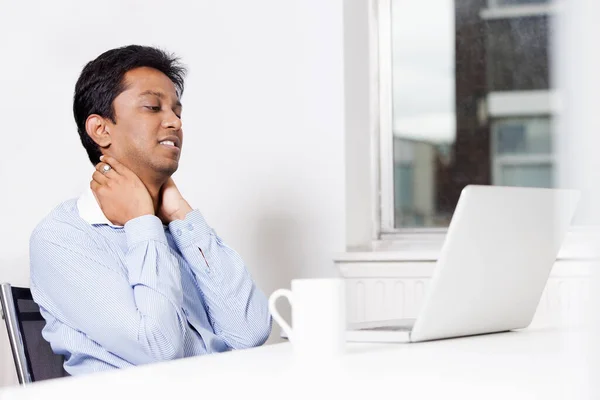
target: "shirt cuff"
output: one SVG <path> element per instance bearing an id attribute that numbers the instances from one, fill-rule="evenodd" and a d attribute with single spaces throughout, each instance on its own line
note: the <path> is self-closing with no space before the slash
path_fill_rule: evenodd
<path id="1" fill-rule="evenodd" d="M 199 210 L 193 210 L 186 215 L 184 220 L 178 220 L 172 221 L 169 225 L 169 229 L 178 248 L 183 249 L 188 247 L 193 244 L 194 244 L 201 248 L 209 242 L 212 230 L 205 220 Z"/>
<path id="2" fill-rule="evenodd" d="M 140 243 L 150 240 L 157 241 L 168 245 L 167 239 L 164 231 L 164 227 L 160 219 L 154 215 L 145 215 L 133 219 L 127 222 L 124 226 L 124 231 L 125 229 L 128 248 L 131 248 Z"/>

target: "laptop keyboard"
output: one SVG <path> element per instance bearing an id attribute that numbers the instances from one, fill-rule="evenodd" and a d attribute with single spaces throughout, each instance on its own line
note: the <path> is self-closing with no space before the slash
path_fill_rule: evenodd
<path id="1" fill-rule="evenodd" d="M 408 326 L 387 326 L 383 327 L 379 327 L 367 328 L 359 329 L 362 331 L 411 331 L 412 328 Z"/>

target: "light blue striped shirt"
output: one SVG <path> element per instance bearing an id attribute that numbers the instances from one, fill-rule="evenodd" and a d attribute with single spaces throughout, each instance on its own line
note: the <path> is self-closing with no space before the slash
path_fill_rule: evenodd
<path id="1" fill-rule="evenodd" d="M 131 220 L 122 227 L 112 225 L 105 217 L 90 190 L 80 198 L 67 201 L 58 206 L 35 228 L 30 241 L 31 285 L 32 294 L 46 321 L 43 336 L 51 345 L 55 353 L 65 355 L 65 371 L 73 375 L 229 350 L 247 348 L 263 344 L 271 332 L 271 321 L 266 297 L 255 285 L 239 255 L 225 244 L 207 224 L 199 211 L 193 210 L 182 220 L 173 221 L 166 228 L 156 216 L 148 215 Z"/>

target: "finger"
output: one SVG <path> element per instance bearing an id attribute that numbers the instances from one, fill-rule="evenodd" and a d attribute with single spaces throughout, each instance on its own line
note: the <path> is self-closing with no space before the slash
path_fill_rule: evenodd
<path id="1" fill-rule="evenodd" d="M 101 185 L 97 182 L 94 180 L 93 179 L 90 183 L 90 187 L 94 193 L 97 192 L 98 189 Z"/>
<path id="2" fill-rule="evenodd" d="M 105 188 L 107 187 L 100 184 L 94 180 L 93 179 L 90 183 L 90 187 L 95 198 L 98 203 L 100 203 L 98 196 L 99 192 L 103 190 L 103 188 Z"/>
<path id="3" fill-rule="evenodd" d="M 110 165 L 117 173 L 121 174 L 125 174 L 129 171 L 127 167 L 126 167 L 114 158 L 109 156 L 105 155 L 101 157 L 101 161 L 106 164 Z"/>
<path id="4" fill-rule="evenodd" d="M 105 174 L 100 172 L 97 170 L 93 173 L 92 177 L 93 181 L 97 182 L 98 184 L 102 185 L 106 184 L 109 179 Z"/>
<path id="5" fill-rule="evenodd" d="M 118 174 L 117 173 L 111 165 L 103 162 L 101 162 L 96 165 L 96 171 L 108 177 L 110 177 L 112 173 L 113 174 Z"/>

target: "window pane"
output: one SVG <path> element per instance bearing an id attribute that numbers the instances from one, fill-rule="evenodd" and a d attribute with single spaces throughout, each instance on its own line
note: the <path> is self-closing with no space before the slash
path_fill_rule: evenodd
<path id="1" fill-rule="evenodd" d="M 549 88 L 548 57 L 548 18 L 544 16 L 534 17 L 512 18 L 490 20 L 486 25 L 487 37 L 486 49 L 487 61 L 487 88 L 491 91 L 520 90 L 541 90 Z"/>
<path id="2" fill-rule="evenodd" d="M 426 143 L 415 140 L 396 138 L 394 160 L 395 219 L 401 224 L 411 226 L 431 225 L 437 217 L 434 200 L 435 166 L 434 158 L 439 150 Z"/>
<path id="3" fill-rule="evenodd" d="M 394 156 L 394 227 L 399 228 L 447 226 L 462 190 L 468 184 L 497 184 L 527 186 L 551 186 L 553 173 L 550 110 L 543 111 L 549 95 L 548 47 L 549 39 L 548 19 L 546 15 L 484 19 L 481 12 L 489 7 L 540 3 L 544 1 L 498 0 L 493 4 L 485 0 L 437 0 L 421 1 L 391 0 L 392 34 L 392 121 Z M 487 96 L 493 93 L 495 98 L 520 95 L 524 103 L 505 101 L 500 109 L 493 109 Z M 527 107 L 536 113 L 527 115 Z"/>
<path id="4" fill-rule="evenodd" d="M 552 150 L 551 135 L 551 127 L 549 118 L 522 118 L 520 119 L 498 119 L 493 124 L 495 132 L 496 150 L 496 154 L 551 154 Z"/>
<path id="5" fill-rule="evenodd" d="M 516 186 L 539 187 L 545 188 L 552 187 L 552 169 L 551 165 L 514 165 L 510 166 L 503 166 L 501 175 L 502 175 L 500 184 L 507 186 Z"/>

